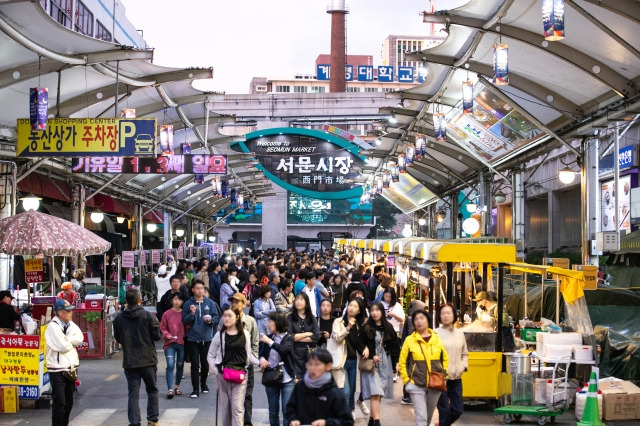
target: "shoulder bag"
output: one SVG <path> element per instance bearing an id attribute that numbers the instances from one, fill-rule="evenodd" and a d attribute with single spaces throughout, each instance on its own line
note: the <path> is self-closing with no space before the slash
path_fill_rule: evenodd
<path id="1" fill-rule="evenodd" d="M 332 355 L 333 361 L 332 365 L 332 369 L 342 369 L 346 360 L 346 340 L 344 340 L 340 343 L 337 342 L 333 335 L 327 341 L 326 350 Z"/>
<path id="2" fill-rule="evenodd" d="M 427 386 L 428 389 L 432 389 L 441 392 L 447 392 L 446 381 L 445 376 L 443 372 L 436 372 L 430 367 L 421 344 L 418 343 L 421 349 L 426 366 L 429 378 Z M 442 350 L 440 356 L 441 366 L 443 361 L 443 360 Z"/>
<path id="3" fill-rule="evenodd" d="M 381 342 L 377 349 L 375 354 L 370 354 L 370 356 L 366 359 L 361 359 L 359 364 L 358 366 L 360 371 L 371 373 L 375 372 L 375 367 L 376 367 L 375 363 L 373 360 L 373 356 L 376 355 L 380 356 L 379 355 L 381 352 L 381 348 L 383 341 L 381 338 Z M 375 338 L 375 333 L 374 335 L 374 340 Z"/>
<path id="4" fill-rule="evenodd" d="M 240 370 L 229 368 L 222 366 L 222 374 L 225 381 L 238 384 L 243 383 L 246 377 L 246 372 L 244 369 Z M 224 346 L 222 338 L 222 332 L 220 332 L 220 341 L 222 358 L 224 359 Z"/>
<path id="5" fill-rule="evenodd" d="M 283 367 L 283 363 L 279 363 L 276 367 L 269 367 L 264 370 L 262 374 L 262 385 L 266 387 L 273 387 L 282 384 L 284 377 Z"/>

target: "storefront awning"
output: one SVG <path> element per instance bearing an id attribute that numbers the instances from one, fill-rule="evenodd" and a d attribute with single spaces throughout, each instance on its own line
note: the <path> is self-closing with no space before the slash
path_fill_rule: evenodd
<path id="1" fill-rule="evenodd" d="M 516 252 L 515 245 L 507 244 L 464 244 L 443 242 L 434 244 L 430 247 L 427 260 L 434 262 L 467 262 L 490 263 L 513 263 L 516 259 Z"/>

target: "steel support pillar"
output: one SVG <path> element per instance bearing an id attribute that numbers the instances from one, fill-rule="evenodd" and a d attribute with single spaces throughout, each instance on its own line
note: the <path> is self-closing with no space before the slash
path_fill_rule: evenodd
<path id="1" fill-rule="evenodd" d="M 599 162 L 598 152 L 599 148 L 599 139 L 593 139 L 585 141 L 582 166 L 581 171 L 581 194 L 582 216 L 582 259 L 584 265 L 598 265 L 599 261 L 598 256 L 591 253 L 591 241 L 595 239 L 600 226 L 597 191 L 598 186 Z"/>
<path id="2" fill-rule="evenodd" d="M 512 191 L 513 196 L 512 203 L 512 240 L 516 247 L 518 257 L 524 257 L 525 239 L 525 226 L 524 207 L 526 192 L 524 186 L 524 177 L 521 170 L 515 170 L 512 176 Z"/>
<path id="3" fill-rule="evenodd" d="M 11 165 L 7 163 L 0 163 L 0 193 L 2 196 L 2 203 L 0 203 L 0 220 L 9 217 L 15 214 L 15 200 L 16 195 L 14 190 L 16 182 L 16 168 L 15 164 Z M 0 290 L 7 290 L 12 279 L 11 277 L 13 260 L 12 256 L 2 253 L 0 256 Z"/>
<path id="4" fill-rule="evenodd" d="M 459 227 L 460 229 L 458 215 L 459 211 L 458 198 L 457 196 L 451 196 L 450 211 L 451 213 L 449 218 L 450 222 L 450 239 L 459 239 Z"/>

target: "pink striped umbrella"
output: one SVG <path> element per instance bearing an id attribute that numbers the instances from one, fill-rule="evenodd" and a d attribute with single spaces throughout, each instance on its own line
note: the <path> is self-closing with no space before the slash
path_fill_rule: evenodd
<path id="1" fill-rule="evenodd" d="M 92 255 L 101 254 L 109 250 L 111 244 L 90 231 L 64 219 L 34 211 L 29 211 L 0 220 L 0 252 L 12 255 L 33 255 L 42 254 L 48 256 L 61 256 Z"/>

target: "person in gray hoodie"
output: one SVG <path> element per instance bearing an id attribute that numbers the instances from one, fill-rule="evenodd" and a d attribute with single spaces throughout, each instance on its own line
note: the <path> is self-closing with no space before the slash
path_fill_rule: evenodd
<path id="1" fill-rule="evenodd" d="M 186 343 L 186 349 L 189 353 L 191 362 L 191 378 L 193 390 L 192 389 L 191 398 L 198 398 L 200 391 L 206 395 L 209 391 L 206 381 L 209 371 L 209 365 L 207 362 L 207 356 L 213 335 L 213 330 L 216 329 L 219 321 L 219 313 L 218 308 L 212 300 L 204 296 L 204 282 L 199 279 L 194 279 L 192 286 L 193 296 L 183 305 L 182 321 L 186 328 L 186 335 L 188 339 Z"/>
<path id="2" fill-rule="evenodd" d="M 463 410 L 462 383 L 461 377 L 463 373 L 467 371 L 468 367 L 468 353 L 466 339 L 463 331 L 454 327 L 458 319 L 457 313 L 454 307 L 451 303 L 446 303 L 440 307 L 438 314 L 439 321 L 442 325 L 434 331 L 439 335 L 449 356 L 448 375 L 446 383 L 447 387 L 447 391 L 441 393 L 438 403 L 439 421 L 440 426 L 449 426 L 461 417 Z"/>

